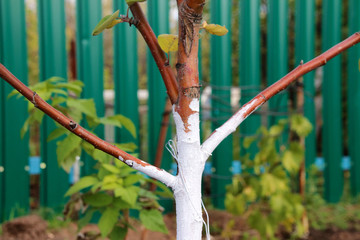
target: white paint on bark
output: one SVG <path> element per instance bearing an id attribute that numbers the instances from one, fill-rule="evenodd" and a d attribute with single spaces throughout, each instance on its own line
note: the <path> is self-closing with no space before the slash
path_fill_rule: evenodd
<path id="1" fill-rule="evenodd" d="M 260 98 L 254 98 L 253 100 L 244 106 L 238 111 L 227 121 L 213 132 L 211 136 L 203 143 L 201 148 L 204 153 L 208 156 L 212 154 L 212 153 L 219 144 L 228 136 L 236 130 L 236 129 L 251 113 L 247 115 L 246 114 L 249 109 L 255 105 L 259 105 L 253 111 L 253 112 L 257 110 L 263 103 L 265 101 Z"/>
<path id="2" fill-rule="evenodd" d="M 167 186 L 171 188 L 173 188 L 176 182 L 176 177 L 172 175 L 166 171 L 158 168 L 145 162 L 142 162 L 145 164 L 141 164 L 134 162 L 136 161 L 129 160 L 125 160 L 120 156 L 119 155 L 119 159 L 129 166 L 147 175 L 152 178 L 159 180 Z"/>
<path id="3" fill-rule="evenodd" d="M 173 114 L 177 132 L 177 158 L 179 170 L 176 183 L 173 189 L 176 206 L 177 228 L 177 240 L 201 239 L 201 235 L 203 222 L 201 204 L 201 179 L 204 168 L 204 164 L 206 160 L 206 155 L 201 150 L 200 142 L 199 119 L 199 99 L 193 99 L 189 107 L 195 112 L 189 116 L 187 120 L 187 130 L 181 117 L 176 111 L 175 107 L 173 107 Z"/>

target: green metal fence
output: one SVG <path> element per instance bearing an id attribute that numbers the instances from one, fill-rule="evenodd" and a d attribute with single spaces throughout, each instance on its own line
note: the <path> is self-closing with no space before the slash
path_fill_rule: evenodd
<path id="1" fill-rule="evenodd" d="M 209 72 L 212 95 L 211 117 L 213 130 L 220 126 L 231 113 L 231 86 L 239 75 L 239 81 L 235 84 L 241 88 L 241 104 L 245 103 L 267 84 L 273 83 L 289 71 L 290 60 L 295 59 L 295 65 L 313 58 L 316 52 L 327 49 L 347 35 L 360 30 L 360 1 L 348 0 L 347 16 L 342 16 L 343 1 L 339 0 L 323 0 L 321 13 L 315 6 L 315 0 L 296 0 L 294 5 L 290 4 L 294 1 L 280 0 L 269 0 L 265 3 L 259 0 L 211 0 L 208 6 L 210 14 L 205 15 L 207 21 L 227 26 L 230 31 L 226 37 L 210 37 L 210 66 L 202 58 L 201 65 L 203 76 Z M 341 164 L 345 148 L 349 148 L 351 163 L 351 188 L 354 195 L 360 194 L 360 127 L 360 73 L 358 68 L 360 46 L 349 50 L 346 58 L 340 56 L 330 61 L 323 69 L 322 143 L 314 130 L 305 141 L 307 167 L 314 163 L 316 157 L 324 156 L 325 196 L 329 202 L 338 202 L 343 190 L 343 171 Z M 27 104 L 14 98 L 6 99 L 11 89 L 4 81 L 0 83 L 0 215 L 5 220 L 14 208 L 29 209 L 28 137 L 21 139 L 19 132 L 26 117 Z M 77 78 L 85 82 L 83 97 L 95 99 L 98 115 L 105 114 L 105 107 L 103 95 L 104 77 L 103 36 L 91 37 L 91 31 L 102 16 L 102 0 L 76 0 L 76 42 Z M 113 71 L 115 92 L 114 112 L 129 116 L 139 129 L 138 89 L 139 67 L 138 59 L 139 47 L 136 30 L 124 25 L 113 29 L 114 67 Z M 68 73 L 65 30 L 66 21 L 64 0 L 38 0 L 40 68 L 40 81 L 55 75 L 67 78 Z M 28 78 L 25 11 L 25 0 L 0 0 L 0 62 L 10 69 L 21 80 L 26 83 Z M 41 158 L 46 165 L 41 174 L 41 205 L 55 207 L 64 203 L 63 195 L 69 185 L 68 176 L 57 166 L 54 143 L 46 143 L 46 136 L 54 126 L 47 118 L 41 128 L 42 145 Z M 149 90 L 148 107 L 148 160 L 153 161 L 166 98 L 166 91 L 154 62 L 148 52 L 147 75 L 147 85 Z M 216 207 L 223 208 L 225 185 L 229 183 L 233 156 L 233 137 L 228 137 L 212 155 L 211 192 Z M 254 134 L 265 118 L 265 122 L 273 123 L 289 115 L 288 100 L 290 94 L 286 92 L 270 100 L 267 111 L 274 114 L 269 117 L 256 114 L 252 116 L 240 127 L 241 137 Z M 147 14 L 155 34 L 169 33 L 170 4 L 168 0 L 148 1 Z M 315 72 L 303 76 L 304 107 L 304 115 L 316 126 L 316 116 L 321 113 L 315 111 Z M 138 144 L 145 139 L 135 139 L 121 130 L 115 133 L 117 142 L 134 141 Z M 82 172 L 86 174 L 91 173 L 94 162 L 85 157 Z M 123 0 L 113 0 L 113 8 L 125 13 L 126 6 Z M 167 152 L 163 158 L 162 167 L 169 170 L 173 161 Z M 321 34 L 316 27 L 316 15 L 322 13 Z M 236 17 L 239 21 L 238 29 L 230 29 L 231 23 Z M 348 110 L 346 115 L 347 128 L 343 129 L 344 106 Z M 104 129 L 97 129 L 97 134 L 104 138 Z M 233 71 L 234 57 L 240 61 Z M 349 25 L 342 29 L 344 18 Z M 201 45 L 202 49 L 207 46 L 203 38 Z M 238 43 L 239 51 L 235 51 L 234 42 Z M 255 147 L 249 150 L 252 155 L 257 151 Z M 348 136 L 348 142 L 343 142 L 344 136 Z M 266 45 L 267 52 L 262 51 Z"/>

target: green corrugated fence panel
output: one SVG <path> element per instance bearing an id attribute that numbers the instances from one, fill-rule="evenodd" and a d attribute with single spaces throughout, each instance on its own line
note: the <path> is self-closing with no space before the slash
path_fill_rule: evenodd
<path id="1" fill-rule="evenodd" d="M 226 35 L 221 37 L 217 36 L 211 36 L 211 71 L 212 97 L 212 118 L 214 118 L 212 128 L 214 130 L 223 124 L 231 115 L 230 88 L 232 84 L 231 57 L 231 31 Z M 212 180 L 211 191 L 214 197 L 213 202 L 216 208 L 224 208 L 225 186 L 231 182 L 231 179 L 221 178 L 223 176 L 231 176 L 232 152 L 232 136 L 229 136 L 221 143 L 213 153 L 212 158 L 212 165 L 215 171 L 214 174 L 220 176 L 219 178 L 214 177 Z M 231 21 L 231 15 L 232 1 L 211 0 L 211 22 L 214 23 L 227 26 L 230 31 Z"/>
<path id="2" fill-rule="evenodd" d="M 260 44 L 260 0 L 240 0 L 240 52 L 239 71 L 240 80 L 239 80 L 241 91 L 241 99 L 240 101 L 241 105 L 245 104 L 254 97 L 260 90 L 261 71 L 260 64 L 260 53 L 261 49 Z M 250 136 L 255 134 L 261 123 L 261 116 L 255 113 L 240 125 L 241 135 L 241 140 L 246 136 Z M 246 152 L 250 153 L 252 158 L 257 152 L 257 146 L 254 143 Z M 244 149 L 241 149 L 241 153 L 245 154 Z"/>
<path id="3" fill-rule="evenodd" d="M 149 162 L 153 163 L 155 159 L 159 133 L 162 122 L 162 115 L 164 111 L 165 103 L 167 95 L 165 86 L 163 82 L 159 71 L 149 51 L 148 52 L 147 70 L 148 72 L 148 88 L 149 92 L 148 107 L 149 105 L 148 112 L 149 118 L 148 127 L 149 143 L 148 147 L 149 151 Z M 147 1 L 148 9 L 148 20 L 156 36 L 163 34 L 169 33 L 169 0 L 160 0 L 156 1 Z M 165 149 L 161 167 L 167 170 L 169 170 L 171 166 L 171 156 Z M 171 137 L 169 128 L 167 140 Z"/>
<path id="4" fill-rule="evenodd" d="M 2 151 L 1 155 L 3 164 L 4 172 L 0 173 L 2 187 L 1 192 L 2 204 L 0 207 L 1 216 L 8 218 L 12 209 L 22 209 L 27 210 L 29 207 L 29 175 L 25 169 L 28 164 L 29 147 L 28 146 L 28 137 L 20 139 L 20 130 L 26 120 L 27 114 L 27 102 L 14 98 L 7 99 L 7 95 L 14 89 L 9 85 L 3 81 L 0 83 L 2 91 L 1 95 L 2 113 L 3 118 L 1 139 Z M 27 84 L 27 54 L 25 24 L 25 8 L 23 0 L 0 0 L 0 6 L 1 16 L 0 23 L 1 27 L 2 43 L 0 47 L 2 57 L 1 61 L 10 71 L 24 83 Z"/>
<path id="5" fill-rule="evenodd" d="M 154 163 L 158 141 L 159 133 L 161 127 L 163 114 L 167 95 L 165 86 L 163 82 L 159 71 L 149 51 L 147 53 L 147 65 L 148 87 L 149 94 L 148 103 L 148 154 L 149 162 Z M 148 20 L 156 36 L 163 34 L 169 33 L 169 0 L 159 0 L 157 1 L 147 1 L 147 8 Z M 164 150 L 162 161 L 161 168 L 168 170 L 171 168 L 172 158 L 170 154 L 167 150 Z M 167 211 L 171 211 L 173 205 L 173 201 L 161 201 L 160 203 Z M 169 125 L 167 139 L 171 139 L 171 130 Z"/>
<path id="6" fill-rule="evenodd" d="M 358 195 L 360 192 L 360 137 L 360 125 L 359 127 L 360 119 L 360 74 L 359 70 L 360 52 L 360 46 L 355 46 L 349 51 L 348 56 L 348 122 L 349 144 L 349 151 L 352 164 L 351 171 L 351 189 L 354 196 Z M 350 35 L 360 30 L 360 1 L 356 0 L 349 0 L 349 35 Z"/>
<path id="7" fill-rule="evenodd" d="M 4 185 L 4 172 L 3 174 L 4 159 L 5 155 L 4 154 L 4 145 L 6 140 L 4 134 L 4 115 L 5 103 L 4 98 L 5 100 L 4 91 L 4 84 L 6 83 L 0 82 L 0 192 L 5 193 L 3 183 Z M 1 6 L 0 13 L 0 63 L 4 63 L 3 48 L 3 28 L 1 22 L 5 22 L 3 18 L 2 17 L 2 10 L 4 6 L 3 5 L 2 0 L 0 0 L 0 8 Z M 3 203 L 3 193 L 0 197 L 0 222 L 2 222 L 3 218 L 3 208 L 4 210 Z"/>
<path id="8" fill-rule="evenodd" d="M 315 0 L 309 0 L 305 1 L 301 0 L 296 0 L 296 39 L 295 44 L 296 64 L 300 64 L 301 60 L 306 62 L 312 59 L 315 54 Z M 303 82 L 304 86 L 304 116 L 309 119 L 313 126 L 313 131 L 305 138 L 305 163 L 307 168 L 314 163 L 316 155 L 316 136 L 315 97 L 315 71 L 312 71 L 304 76 Z"/>
<path id="9" fill-rule="evenodd" d="M 288 0 L 268 0 L 268 17 L 267 21 L 268 25 L 267 34 L 267 83 L 269 85 L 275 82 L 288 73 Z M 275 96 L 269 100 L 269 111 L 272 112 L 277 113 L 277 116 L 269 116 L 269 126 L 276 124 L 278 120 L 287 116 L 288 106 L 288 93 L 283 92 L 276 96 Z M 286 133 L 283 140 L 286 142 Z"/>
<path id="10" fill-rule="evenodd" d="M 67 69 L 65 27 L 65 15 L 64 0 L 55 0 L 51 1 L 43 0 L 39 0 L 38 3 L 39 42 L 40 80 L 43 81 L 54 76 L 65 78 L 67 78 Z M 54 207 L 58 207 L 65 203 L 64 194 L 69 186 L 68 175 L 63 169 L 59 167 L 57 160 L 56 149 L 56 141 L 47 142 L 47 137 L 55 128 L 55 124 L 52 119 L 46 116 L 41 127 L 41 154 L 42 162 L 46 163 L 46 168 L 42 170 L 41 179 L 41 204 L 45 206 Z"/>
<path id="11" fill-rule="evenodd" d="M 137 31 L 135 27 L 131 27 L 127 24 L 123 23 L 114 28 L 114 69 L 115 95 L 115 114 L 121 114 L 131 119 L 134 123 L 138 131 L 139 129 L 139 119 L 138 102 L 139 104 L 137 93 L 138 87 L 137 38 Z M 134 138 L 129 132 L 124 129 L 117 129 L 116 134 L 116 141 L 121 143 L 128 142 L 134 142 L 139 147 L 139 138 Z M 114 11 L 120 9 L 120 14 L 125 14 L 127 9 L 127 5 L 125 1 L 121 0 L 114 0 L 113 5 Z"/>
<path id="12" fill-rule="evenodd" d="M 328 202 L 336 202 L 340 200 L 342 194 L 343 184 L 343 178 L 341 166 L 341 161 L 343 153 L 342 148 L 342 142 L 341 97 L 342 82 L 341 73 L 341 58 L 339 55 L 327 63 L 324 67 L 324 72 L 323 77 L 324 81 L 323 88 L 323 143 L 323 154 L 326 165 L 324 174 L 325 176 L 325 197 Z M 323 0 L 323 12 L 324 12 L 322 21 L 323 25 L 322 40 L 323 51 L 327 50 L 334 45 L 341 41 L 341 18 L 342 0 Z"/>
<path id="13" fill-rule="evenodd" d="M 76 41 L 77 55 L 77 67 L 78 79 L 84 82 L 85 86 L 82 95 L 83 98 L 93 98 L 94 100 L 98 116 L 104 116 L 105 110 L 103 95 L 103 34 L 96 36 L 92 36 L 92 31 L 102 17 L 102 4 L 101 0 L 77 0 L 77 37 Z M 86 175 L 94 173 L 95 169 L 93 167 L 96 162 L 90 157 L 83 153 L 82 158 L 84 165 L 82 169 L 82 175 Z M 93 132 L 102 139 L 104 136 L 104 128 L 100 126 Z"/>

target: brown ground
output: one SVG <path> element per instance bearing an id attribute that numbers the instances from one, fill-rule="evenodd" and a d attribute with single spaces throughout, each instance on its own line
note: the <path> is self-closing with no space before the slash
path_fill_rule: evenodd
<path id="1" fill-rule="evenodd" d="M 84 232 L 98 232 L 98 229 L 96 225 L 88 225 L 82 230 L 82 234 L 78 235 L 76 231 L 76 225 L 71 223 L 68 227 L 58 230 L 48 230 L 48 224 L 38 216 L 34 215 L 24 216 L 3 224 L 3 234 L 0 238 L 0 240 L 85 240 L 96 240 L 90 237 L 85 237 Z M 209 211 L 211 224 L 211 233 L 214 235 L 213 240 L 223 240 L 227 239 L 232 240 L 240 240 L 242 235 L 241 233 L 245 230 L 253 236 L 256 236 L 256 232 L 248 230 L 245 223 L 241 218 L 233 219 L 230 214 L 222 211 L 213 211 Z M 169 230 L 169 234 L 164 234 L 143 230 L 145 229 L 135 222 L 134 225 L 137 231 L 130 230 L 127 240 L 175 240 L 176 232 L 175 217 L 172 213 L 164 217 L 164 219 Z M 324 231 L 312 230 L 308 238 L 310 240 L 360 240 L 360 231 L 356 231 L 355 229 L 341 230 L 337 229 L 329 229 Z"/>

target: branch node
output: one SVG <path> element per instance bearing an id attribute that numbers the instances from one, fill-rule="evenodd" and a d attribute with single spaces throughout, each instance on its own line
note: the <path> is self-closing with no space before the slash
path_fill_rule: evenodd
<path id="1" fill-rule="evenodd" d="M 263 93 L 260 93 L 260 96 L 264 98 L 263 99 L 265 100 L 266 103 L 268 100 Z"/>
<path id="2" fill-rule="evenodd" d="M 137 19 L 133 17 L 131 17 L 129 21 L 129 26 L 131 27 L 133 24 L 136 28 L 139 24 L 141 22 Z"/>
<path id="3" fill-rule="evenodd" d="M 34 106 L 34 107 L 38 108 L 38 106 L 36 102 L 36 97 L 37 93 L 35 92 L 33 92 L 32 103 Z"/>
<path id="4" fill-rule="evenodd" d="M 69 126 L 71 130 L 75 130 L 77 127 L 78 126 L 77 123 L 76 123 L 72 121 L 70 121 Z"/>
<path id="5" fill-rule="evenodd" d="M 301 67 L 304 63 L 304 61 L 302 59 L 300 62 Z"/>

